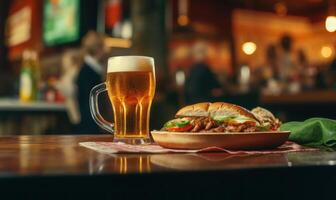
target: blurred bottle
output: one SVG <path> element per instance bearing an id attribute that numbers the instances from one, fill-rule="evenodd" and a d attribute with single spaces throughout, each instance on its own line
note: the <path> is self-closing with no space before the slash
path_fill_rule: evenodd
<path id="1" fill-rule="evenodd" d="M 20 85 L 19 92 L 20 100 L 23 102 L 28 102 L 32 101 L 36 99 L 36 86 L 34 78 L 33 61 L 33 53 L 29 50 L 25 50 L 23 53 L 22 61 L 22 65 L 20 75 Z"/>
<path id="2" fill-rule="evenodd" d="M 40 100 L 42 99 L 40 91 L 41 87 L 41 72 L 39 60 L 38 53 L 36 51 L 32 51 L 31 56 L 31 66 L 33 73 L 33 85 L 35 93 L 34 95 L 34 99 L 36 100 Z"/>
<path id="3" fill-rule="evenodd" d="M 240 92 L 244 93 L 249 91 L 250 84 L 251 72 L 249 66 L 245 65 L 241 66 L 238 76 L 238 80 L 240 88 Z"/>
<path id="4" fill-rule="evenodd" d="M 105 25 L 106 33 L 114 37 L 120 37 L 121 33 L 121 28 L 122 8 L 122 4 L 121 0 L 107 0 L 105 4 Z"/>

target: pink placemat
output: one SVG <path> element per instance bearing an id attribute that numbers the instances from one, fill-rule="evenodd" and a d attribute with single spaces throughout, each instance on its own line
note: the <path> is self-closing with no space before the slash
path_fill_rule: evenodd
<path id="1" fill-rule="evenodd" d="M 234 151 L 221 148 L 217 147 L 210 147 L 202 149 L 196 150 L 182 150 L 170 149 L 164 148 L 156 144 L 142 145 L 131 145 L 123 143 L 103 142 L 83 142 L 78 145 L 97 151 L 101 153 L 111 154 L 124 153 L 151 153 L 155 154 L 160 153 L 191 153 L 214 152 L 225 152 L 229 154 L 261 154 L 284 153 L 292 152 L 307 151 L 319 151 L 319 149 L 313 148 L 304 147 L 295 143 L 291 142 L 287 142 L 281 146 L 275 149 L 269 150 L 247 151 Z"/>

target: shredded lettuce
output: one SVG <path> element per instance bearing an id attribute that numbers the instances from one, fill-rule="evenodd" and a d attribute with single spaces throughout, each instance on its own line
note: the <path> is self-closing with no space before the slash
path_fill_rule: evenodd
<path id="1" fill-rule="evenodd" d="M 174 119 L 169 121 L 164 124 L 164 128 L 169 128 L 178 127 L 180 128 L 190 124 L 190 121 L 185 119 L 177 118 L 179 119 Z"/>
<path id="2" fill-rule="evenodd" d="M 218 123 L 227 122 L 235 118 L 234 116 L 214 116 L 213 119 L 214 120 Z"/>
<path id="3" fill-rule="evenodd" d="M 230 122 L 239 123 L 243 123 L 249 121 L 254 121 L 256 120 L 243 116 L 214 116 L 213 119 L 214 120 L 218 123 Z"/>
<path id="4" fill-rule="evenodd" d="M 256 121 L 253 119 L 242 116 L 239 116 L 233 119 L 233 121 L 237 123 L 243 123 L 249 121 Z"/>

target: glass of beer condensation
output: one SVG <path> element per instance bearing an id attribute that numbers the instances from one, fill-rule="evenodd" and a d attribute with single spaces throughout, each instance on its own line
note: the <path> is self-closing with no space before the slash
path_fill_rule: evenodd
<path id="1" fill-rule="evenodd" d="M 128 143 L 137 144 L 146 143 L 150 141 L 149 132 L 149 126 L 150 110 L 155 91 L 155 76 L 154 59 L 150 57 L 140 56 L 119 56 L 115 57 L 110 57 L 108 61 L 107 75 L 106 82 L 93 87 L 90 93 L 90 110 L 93 118 L 100 127 L 114 134 L 114 139 Z M 114 124 L 107 121 L 100 114 L 98 106 L 98 94 L 107 91 L 114 113 Z"/>

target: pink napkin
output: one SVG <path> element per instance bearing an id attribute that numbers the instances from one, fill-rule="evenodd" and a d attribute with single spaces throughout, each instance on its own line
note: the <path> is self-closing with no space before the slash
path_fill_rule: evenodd
<path id="1" fill-rule="evenodd" d="M 123 143 L 103 142 L 83 142 L 78 145 L 97 151 L 101 153 L 111 154 L 122 153 L 191 153 L 214 152 L 224 152 L 230 154 L 264 154 L 279 153 L 283 153 L 303 151 L 317 151 L 320 149 L 304 147 L 295 143 L 291 142 L 287 142 L 281 146 L 275 149 L 269 150 L 265 150 L 243 151 L 241 150 L 237 151 L 229 150 L 217 147 L 210 147 L 202 149 L 196 150 L 180 150 L 164 148 L 156 144 L 142 145 L 131 145 Z"/>

